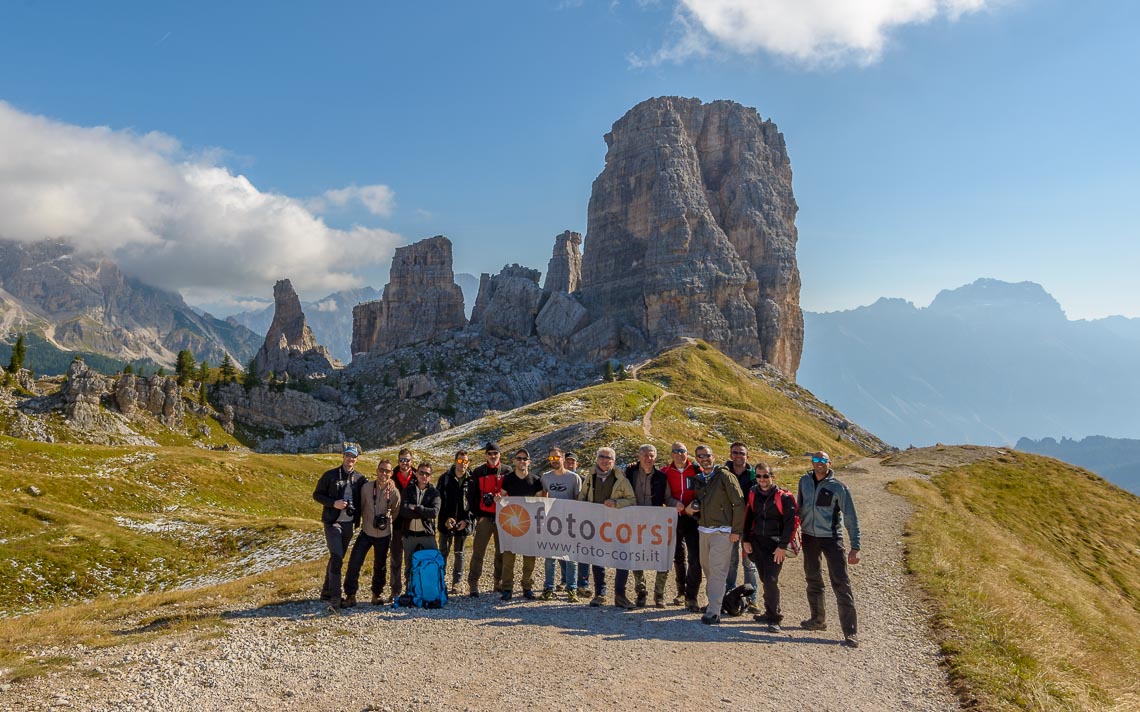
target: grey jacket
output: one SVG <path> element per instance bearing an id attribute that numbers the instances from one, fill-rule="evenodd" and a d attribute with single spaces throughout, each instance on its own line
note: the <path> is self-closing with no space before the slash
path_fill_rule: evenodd
<path id="1" fill-rule="evenodd" d="M 834 538 L 842 542 L 842 529 L 845 525 L 851 540 L 851 549 L 857 550 L 861 549 L 860 529 L 855 506 L 847 486 L 834 477 L 834 472 L 829 469 L 827 476 L 817 483 L 813 472 L 808 472 L 800 478 L 797 501 L 803 534 L 823 538 Z"/>

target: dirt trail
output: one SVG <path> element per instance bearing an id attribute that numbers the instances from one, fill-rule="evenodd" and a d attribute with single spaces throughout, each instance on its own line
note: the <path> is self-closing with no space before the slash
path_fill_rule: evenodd
<path id="1" fill-rule="evenodd" d="M 953 710 L 959 707 L 947 687 L 924 612 L 903 572 L 902 526 L 910 510 L 905 501 L 884 491 L 886 481 L 916 474 L 902 467 L 887 468 L 868 458 L 838 473 L 853 491 L 863 529 L 864 562 L 852 569 L 862 646 L 854 650 L 841 646 L 833 597 L 828 593 L 828 632 L 802 631 L 797 623 L 807 616 L 802 564 L 793 559 L 781 576 L 787 634 L 771 635 L 749 617 L 728 619 L 718 627 L 701 626 L 697 616 L 675 607 L 628 612 L 557 602 L 499 602 L 497 597 L 455 598 L 444 610 L 407 612 L 361 606 L 337 617 L 329 617 L 318 603 L 308 601 L 223 613 L 228 625 L 221 636 L 178 633 L 141 645 L 53 651 L 77 659 L 68 672 L 12 685 L 0 693 L 0 709 L 168 710 L 391 709 L 486 709 L 524 706 L 542 710 L 677 708 L 712 710 L 771 709 L 851 710 Z M 781 484 L 794 488 L 796 475 L 783 474 Z"/>

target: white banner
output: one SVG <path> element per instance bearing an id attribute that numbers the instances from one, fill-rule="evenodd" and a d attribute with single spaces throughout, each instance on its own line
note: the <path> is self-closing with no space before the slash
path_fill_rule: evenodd
<path id="1" fill-rule="evenodd" d="M 676 535 L 677 513 L 673 508 L 632 506 L 619 509 L 596 504 L 568 500 L 528 497 L 503 497 L 498 504 L 496 519 L 502 550 L 522 555 L 567 560 L 610 568 L 667 571 L 672 567 Z"/>

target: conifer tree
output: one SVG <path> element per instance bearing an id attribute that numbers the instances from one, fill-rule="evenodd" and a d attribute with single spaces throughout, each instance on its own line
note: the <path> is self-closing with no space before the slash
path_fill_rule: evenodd
<path id="1" fill-rule="evenodd" d="M 176 373 L 179 385 L 183 387 L 187 386 L 194 375 L 195 369 L 195 363 L 193 355 L 189 350 L 184 349 L 178 352 L 176 362 Z"/>
<path id="2" fill-rule="evenodd" d="M 12 351 L 9 365 L 7 371 L 13 374 L 17 373 L 24 365 L 26 354 L 25 338 L 23 334 L 20 334 L 17 339 Z"/>
<path id="3" fill-rule="evenodd" d="M 236 371 L 228 353 L 224 355 L 224 356 L 219 368 L 219 382 L 223 384 L 235 382 L 235 377 Z"/>
<path id="4" fill-rule="evenodd" d="M 258 376 L 257 369 L 256 358 L 252 358 L 248 364 L 242 380 L 242 384 L 247 391 L 261 384 Z M 272 378 L 272 372 L 269 377 Z"/>
<path id="5" fill-rule="evenodd" d="M 127 362 L 123 368 L 122 373 L 126 375 L 134 374 L 134 369 L 131 363 Z"/>
<path id="6" fill-rule="evenodd" d="M 210 372 L 210 367 L 207 360 L 203 359 L 198 370 L 197 379 L 198 380 L 204 383 L 209 380 Z"/>

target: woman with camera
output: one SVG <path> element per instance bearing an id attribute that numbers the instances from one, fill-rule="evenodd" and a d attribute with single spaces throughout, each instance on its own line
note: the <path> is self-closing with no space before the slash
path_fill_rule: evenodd
<path id="1" fill-rule="evenodd" d="M 385 601 L 383 591 L 387 576 L 388 555 L 392 542 L 393 523 L 399 511 L 401 500 L 400 494 L 392 478 L 393 468 L 390 460 L 382 459 L 376 468 L 377 479 L 364 484 L 360 492 L 361 520 L 361 531 L 352 548 L 344 584 L 346 599 L 344 604 L 347 608 L 355 605 L 360 570 L 370 549 L 374 549 L 374 564 L 371 587 L 373 605 L 382 605 Z"/>

